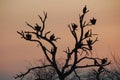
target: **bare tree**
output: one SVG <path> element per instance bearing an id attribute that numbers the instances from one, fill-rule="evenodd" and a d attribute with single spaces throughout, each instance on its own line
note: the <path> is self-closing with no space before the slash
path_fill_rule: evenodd
<path id="1" fill-rule="evenodd" d="M 85 21 L 84 19 L 85 15 L 90 11 L 87 8 L 87 6 L 85 6 L 81 15 L 79 15 L 79 26 L 75 23 L 70 23 L 72 24 L 68 25 L 70 31 L 72 35 L 74 40 L 75 40 L 74 48 L 70 49 L 70 47 L 69 47 L 63 52 L 65 53 L 67 57 L 64 64 L 63 65 L 61 69 L 59 67 L 57 62 L 57 58 L 56 56 L 58 47 L 57 47 L 55 42 L 61 38 L 56 37 L 55 34 L 51 34 L 51 31 L 45 32 L 44 30 L 46 26 L 45 27 L 45 23 L 47 18 L 47 12 L 43 12 L 44 14 L 44 18 L 39 15 L 39 17 L 42 23 L 42 25 L 35 24 L 37 25 L 33 26 L 26 22 L 26 24 L 34 31 L 24 31 L 22 30 L 21 32 L 17 31 L 17 33 L 21 35 L 22 38 L 28 41 L 35 42 L 39 43 L 43 52 L 49 63 L 49 65 L 48 65 L 33 67 L 29 69 L 25 73 L 17 74 L 18 75 L 14 78 L 20 78 L 21 80 L 28 74 L 33 70 L 38 69 L 49 67 L 53 67 L 55 69 L 58 76 L 60 80 L 63 80 L 72 73 L 74 72 L 77 76 L 77 74 L 75 70 L 81 68 L 95 67 L 99 67 L 103 68 L 105 66 L 110 64 L 111 62 L 106 61 L 106 62 L 98 64 L 97 61 L 98 60 L 102 60 L 100 61 L 104 60 L 99 58 L 94 58 L 91 56 L 89 55 L 92 55 L 93 46 L 98 40 L 97 34 L 93 34 L 92 29 L 90 29 L 87 27 L 90 27 L 96 24 L 96 20 L 93 16 L 93 18 L 88 21 L 90 22 Z M 80 63 L 85 60 L 93 61 L 89 64 L 79 65 L 79 63 Z M 45 45 L 42 41 L 42 40 L 47 42 L 47 43 L 51 45 L 51 47 L 50 49 L 46 46 Z M 72 57 L 72 62 L 70 61 L 71 59 Z M 88 28 L 88 29 L 86 32 L 85 28 L 86 30 Z M 32 37 L 35 36 L 37 37 Z M 78 29 L 80 30 L 77 30 Z"/>

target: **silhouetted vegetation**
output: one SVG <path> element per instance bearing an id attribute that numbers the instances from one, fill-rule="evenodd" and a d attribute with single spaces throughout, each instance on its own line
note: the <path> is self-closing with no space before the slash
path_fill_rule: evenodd
<path id="1" fill-rule="evenodd" d="M 35 24 L 35 26 L 33 26 L 30 24 L 26 22 L 26 24 L 34 31 L 24 31 L 22 30 L 21 32 L 17 31 L 18 34 L 24 39 L 28 41 L 40 43 L 38 44 L 40 45 L 44 55 L 49 63 L 50 64 L 47 64 L 40 66 L 33 67 L 28 69 L 29 70 L 24 73 L 18 74 L 15 77 L 15 79 L 20 78 L 21 80 L 32 71 L 36 70 L 38 71 L 44 68 L 47 68 L 52 67 L 57 75 L 59 79 L 60 80 L 66 80 L 64 79 L 70 75 L 70 74 L 74 73 L 79 80 L 80 80 L 80 77 L 76 71 L 77 69 L 84 68 L 93 67 L 97 67 L 98 69 L 99 70 L 95 71 L 97 75 L 97 77 L 96 75 L 97 80 L 101 80 L 99 78 L 99 74 L 100 74 L 105 71 L 105 68 L 103 68 L 111 63 L 111 62 L 106 59 L 108 58 L 102 58 L 94 57 L 92 56 L 93 52 L 92 52 L 94 44 L 98 41 L 98 35 L 93 33 L 91 25 L 92 26 L 94 26 L 96 23 L 97 19 L 93 17 L 87 22 L 84 18 L 89 11 L 86 5 L 83 9 L 83 11 L 79 16 L 79 25 L 75 23 L 72 23 L 68 25 L 68 27 L 72 35 L 74 40 L 75 40 L 75 43 L 73 48 L 67 47 L 66 51 L 65 49 L 64 51 L 66 58 L 64 61 L 64 63 L 60 69 L 57 60 L 56 54 L 58 53 L 57 51 L 58 47 L 55 42 L 61 38 L 57 37 L 54 33 L 51 33 L 51 31 L 45 32 L 44 30 L 46 26 L 45 23 L 47 19 L 47 12 L 43 12 L 44 14 L 44 18 L 39 15 L 39 17 L 42 23 L 41 25 Z M 47 42 L 52 46 L 49 48 L 41 41 L 43 40 Z M 82 61 L 88 61 L 86 60 L 92 61 L 89 63 L 85 63 L 80 65 L 79 63 L 82 63 Z M 37 80 L 44 80 L 39 77 L 38 79 L 34 79 Z M 42 73 L 36 72 L 40 74 Z M 65 37 L 64 34 L 63 37 Z M 43 73 L 45 73 L 44 70 Z M 32 37 L 35 36 L 37 37 Z M 99 61 L 101 62 L 98 62 Z"/>
<path id="2" fill-rule="evenodd" d="M 32 70 L 30 74 L 31 76 L 28 77 L 28 80 L 55 80 L 57 78 L 55 69 L 52 67 L 48 67 L 50 68 L 46 68 L 36 69 Z M 40 62 L 41 66 L 44 66 L 48 64 L 46 59 L 42 60 L 44 59 L 40 59 Z"/>

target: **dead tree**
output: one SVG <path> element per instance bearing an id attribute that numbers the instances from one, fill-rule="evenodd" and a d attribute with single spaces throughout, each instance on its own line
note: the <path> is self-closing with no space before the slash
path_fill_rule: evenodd
<path id="1" fill-rule="evenodd" d="M 29 69 L 25 73 L 17 74 L 15 78 L 20 78 L 21 80 L 28 74 L 33 70 L 35 69 L 39 69 L 47 67 L 53 67 L 55 69 L 58 76 L 60 80 L 63 80 L 72 73 L 77 71 L 74 70 L 81 68 L 94 67 L 106 66 L 110 64 L 111 63 L 107 61 L 105 64 L 96 64 L 92 63 L 93 62 L 96 60 L 103 60 L 99 58 L 94 58 L 91 56 L 89 55 L 92 55 L 93 46 L 98 40 L 97 34 L 93 34 L 92 29 L 87 30 L 89 31 L 84 30 L 89 28 L 87 27 L 90 27 L 96 24 L 96 20 L 93 16 L 93 18 L 88 21 L 90 22 L 85 21 L 84 19 L 85 15 L 90 11 L 87 8 L 87 6 L 85 6 L 81 15 L 79 15 L 79 23 L 81 24 L 77 25 L 76 23 L 72 23 L 69 25 L 68 26 L 70 31 L 72 35 L 74 40 L 75 40 L 74 48 L 70 49 L 70 47 L 69 47 L 63 52 L 65 53 L 67 57 L 64 64 L 63 65 L 61 69 L 59 69 L 59 67 L 57 63 L 57 58 L 56 56 L 58 47 L 57 47 L 55 42 L 59 39 L 55 34 L 51 34 L 51 31 L 45 32 L 44 30 L 46 26 L 45 24 L 47 17 L 47 12 L 43 12 L 44 14 L 44 18 L 39 15 L 39 17 L 42 23 L 42 25 L 35 24 L 37 25 L 33 26 L 26 22 L 26 24 L 34 31 L 23 31 L 19 32 L 19 31 L 16 32 L 22 36 L 20 37 L 28 41 L 35 42 L 39 43 L 44 54 L 49 63 L 49 65 L 48 65 L 33 67 Z M 84 60 L 91 60 L 91 64 L 79 65 L 77 65 L 83 61 Z M 41 40 L 43 40 L 45 41 L 52 46 L 50 50 L 46 45 L 45 47 L 45 45 Z M 72 62 L 70 61 L 71 59 L 72 57 Z M 36 36 L 36 38 L 34 37 L 32 36 Z M 76 73 L 75 73 L 76 75 L 78 74 Z M 50 57 L 51 56 L 53 57 Z"/>

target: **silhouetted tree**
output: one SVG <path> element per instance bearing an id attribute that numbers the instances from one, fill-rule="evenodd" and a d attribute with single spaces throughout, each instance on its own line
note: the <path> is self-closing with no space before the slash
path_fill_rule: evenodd
<path id="1" fill-rule="evenodd" d="M 98 40 L 97 34 L 93 34 L 92 29 L 87 28 L 90 27 L 94 25 L 95 25 L 97 20 L 93 17 L 93 18 L 88 21 L 90 22 L 85 21 L 84 19 L 85 15 L 90 11 L 87 8 L 87 6 L 85 6 L 81 15 L 79 15 L 79 27 L 76 23 L 72 23 L 69 25 L 68 26 L 72 35 L 74 40 L 75 40 L 74 48 L 70 49 L 69 47 L 64 51 L 67 57 L 62 67 L 60 68 L 59 68 L 56 57 L 58 47 L 56 46 L 55 41 L 56 41 L 61 38 L 56 37 L 56 35 L 55 34 L 51 34 L 51 31 L 45 32 L 44 30 L 46 26 L 45 27 L 45 23 L 47 18 L 47 12 L 43 12 L 44 14 L 44 18 L 42 18 L 39 14 L 39 17 L 42 23 L 43 24 L 39 26 L 37 23 L 35 26 L 33 26 L 26 22 L 26 23 L 29 27 L 33 29 L 33 31 L 20 31 L 22 32 L 17 31 L 17 33 L 21 35 L 23 39 L 27 40 L 28 41 L 35 42 L 39 43 L 44 54 L 49 63 L 49 65 L 48 65 L 33 67 L 29 69 L 25 73 L 17 74 L 15 78 L 20 78 L 21 80 L 28 74 L 33 70 L 38 69 L 49 67 L 53 67 L 55 70 L 60 80 L 63 80 L 73 72 L 78 76 L 76 72 L 76 69 L 82 68 L 93 67 L 97 67 L 102 70 L 104 67 L 105 66 L 110 64 L 110 62 L 106 61 L 102 62 L 104 63 L 97 64 L 95 63 L 94 65 L 94 61 L 101 60 L 103 59 L 98 58 L 94 58 L 91 56 L 89 55 L 92 55 L 93 46 Z M 47 42 L 52 46 L 50 50 L 46 45 L 45 47 L 45 45 L 41 40 L 43 40 Z M 93 61 L 91 63 L 87 63 L 83 65 L 80 65 L 78 64 L 85 60 Z M 85 29 L 87 29 L 89 30 L 87 32 Z M 36 38 L 33 37 L 35 34 Z M 70 61 L 71 59 L 72 57 L 72 62 Z M 80 30 L 77 30 L 78 29 Z"/>

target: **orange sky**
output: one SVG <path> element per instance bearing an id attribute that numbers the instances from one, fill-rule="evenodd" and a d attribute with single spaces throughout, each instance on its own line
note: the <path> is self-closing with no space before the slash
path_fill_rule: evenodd
<path id="1" fill-rule="evenodd" d="M 110 54 L 109 46 L 115 54 L 118 54 L 120 50 L 120 4 L 120 0 L 0 0 L 0 34 L 1 38 L 0 43 L 0 72 L 6 72 L 10 73 L 11 72 L 15 73 L 20 71 L 21 70 L 23 71 L 26 66 L 28 66 L 28 62 L 34 63 L 35 62 L 39 59 L 42 53 L 40 48 L 36 47 L 38 45 L 35 43 L 31 43 L 24 40 L 20 39 L 20 36 L 15 32 L 18 30 L 27 29 L 25 22 L 26 21 L 33 25 L 37 22 L 38 24 L 40 21 L 37 15 L 39 15 L 37 14 L 43 15 L 43 10 L 48 12 L 48 16 L 46 30 L 50 30 L 56 34 L 58 36 L 62 38 L 59 42 L 58 40 L 57 46 L 58 45 L 61 47 L 59 49 L 63 51 L 67 46 L 73 45 L 74 42 L 71 42 L 72 38 L 68 28 L 67 25 L 71 23 L 72 22 L 77 22 L 78 24 L 78 16 L 85 4 L 86 5 L 87 5 L 90 11 L 86 18 L 87 19 L 94 17 L 97 18 L 97 23 L 94 27 L 94 32 L 98 33 L 99 35 L 99 40 L 100 41 L 95 44 L 95 49 L 97 53 L 98 56 L 106 56 Z M 67 38 L 63 38 L 63 35 L 67 36 L 65 37 Z"/>

